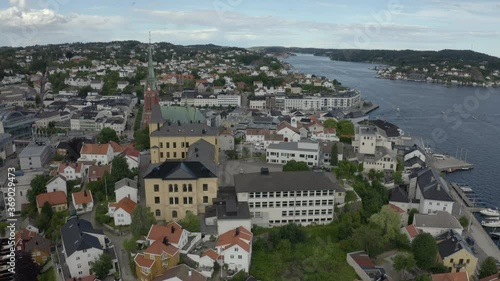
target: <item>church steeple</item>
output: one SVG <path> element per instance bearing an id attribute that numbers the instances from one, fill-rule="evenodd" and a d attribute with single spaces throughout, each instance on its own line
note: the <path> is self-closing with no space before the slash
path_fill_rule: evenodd
<path id="1" fill-rule="evenodd" d="M 149 38 L 148 57 L 148 75 L 145 87 L 145 91 L 153 91 L 157 90 L 157 84 L 155 76 L 154 69 L 152 54 L 151 36 L 151 32 L 149 32 Z"/>

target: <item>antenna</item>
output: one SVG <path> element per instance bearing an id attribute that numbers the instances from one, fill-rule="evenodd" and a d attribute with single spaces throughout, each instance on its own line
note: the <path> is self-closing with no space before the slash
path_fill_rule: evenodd
<path id="1" fill-rule="evenodd" d="M 151 46 L 151 31 L 149 31 L 149 43 Z"/>

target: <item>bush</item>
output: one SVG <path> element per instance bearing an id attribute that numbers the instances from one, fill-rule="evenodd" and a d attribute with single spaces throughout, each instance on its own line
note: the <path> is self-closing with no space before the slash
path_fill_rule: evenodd
<path id="1" fill-rule="evenodd" d="M 469 225 L 469 221 L 467 217 L 463 216 L 459 218 L 459 221 L 462 227 L 465 228 Z"/>

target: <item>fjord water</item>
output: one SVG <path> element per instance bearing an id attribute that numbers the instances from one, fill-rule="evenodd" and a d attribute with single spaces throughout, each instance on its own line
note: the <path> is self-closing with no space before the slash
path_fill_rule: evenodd
<path id="1" fill-rule="evenodd" d="M 407 135 L 420 136 L 426 144 L 431 146 L 434 153 L 447 153 L 453 156 L 462 154 L 462 159 L 466 156 L 466 160 L 474 165 L 474 169 L 469 171 L 460 171 L 447 175 L 448 180 L 468 184 L 482 200 L 489 206 L 500 206 L 500 89 L 465 87 L 455 86 L 447 87 L 441 84 L 380 79 L 375 77 L 377 72 L 371 69 L 376 65 L 370 64 L 332 61 L 328 58 L 300 54 L 284 60 L 289 63 L 299 72 L 312 74 L 338 80 L 342 85 L 359 90 L 363 98 L 378 104 L 380 108 L 369 114 L 371 119 L 378 118 L 386 120 L 399 126 Z M 455 109 L 463 107 L 463 113 Z"/>

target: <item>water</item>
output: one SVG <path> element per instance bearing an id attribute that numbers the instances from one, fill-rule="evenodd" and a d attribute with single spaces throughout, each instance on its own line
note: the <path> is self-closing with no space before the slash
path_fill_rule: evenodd
<path id="1" fill-rule="evenodd" d="M 299 55 L 285 59 L 299 72 L 312 74 L 338 80 L 345 86 L 357 89 L 361 92 L 363 98 L 379 104 L 380 108 L 370 113 L 370 118 L 377 118 L 384 119 L 397 125 L 407 134 L 422 137 L 426 145 L 430 145 L 435 153 L 447 153 L 453 156 L 461 154 L 463 158 L 475 165 L 472 171 L 462 171 L 447 175 L 449 180 L 468 184 L 488 206 L 500 206 L 500 89 L 463 87 L 447 87 L 441 84 L 435 84 L 381 79 L 375 78 L 376 72 L 371 70 L 375 65 L 369 64 L 331 61 L 325 57 L 317 57 L 309 55 Z M 455 107 L 463 107 L 463 112 L 454 112 Z"/>

